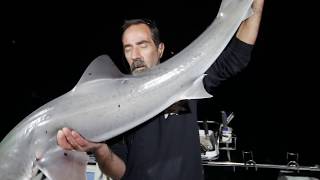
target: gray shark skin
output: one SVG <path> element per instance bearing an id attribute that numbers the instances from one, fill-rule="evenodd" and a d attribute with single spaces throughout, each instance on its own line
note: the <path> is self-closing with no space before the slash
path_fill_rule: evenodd
<path id="1" fill-rule="evenodd" d="M 29 180 L 36 176 L 39 168 L 50 180 L 82 180 L 86 179 L 85 175 L 86 165 L 88 158 L 86 153 L 80 152 L 63 150 L 57 145 L 56 138 L 57 131 L 63 127 L 68 127 L 77 131 L 84 137 L 91 141 L 98 142 L 109 139 L 126 131 L 150 119 L 177 101 L 184 99 L 195 99 L 212 97 L 205 91 L 202 81 L 206 70 L 212 65 L 231 39 L 242 21 L 249 16 L 252 0 L 223 0 L 219 12 L 211 25 L 201 35 L 182 51 L 165 62 L 138 75 L 125 75 L 120 72 L 107 55 L 98 56 L 88 67 L 76 86 L 70 91 L 40 107 L 22 120 L 0 143 L 0 180 Z"/>

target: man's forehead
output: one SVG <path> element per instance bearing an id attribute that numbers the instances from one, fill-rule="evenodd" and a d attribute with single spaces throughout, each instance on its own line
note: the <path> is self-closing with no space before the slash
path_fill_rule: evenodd
<path id="1" fill-rule="evenodd" d="M 123 42 L 135 40 L 133 41 L 139 41 L 146 40 L 144 41 L 151 40 L 152 40 L 152 35 L 150 30 L 147 25 L 143 24 L 139 24 L 137 25 L 133 25 L 131 26 L 127 29 L 125 31 L 122 38 Z"/>

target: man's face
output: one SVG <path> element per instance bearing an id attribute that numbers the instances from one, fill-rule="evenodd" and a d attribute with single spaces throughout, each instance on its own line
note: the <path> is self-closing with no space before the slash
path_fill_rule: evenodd
<path id="1" fill-rule="evenodd" d="M 153 67 L 159 63 L 165 46 L 161 43 L 157 48 L 152 38 L 152 34 L 148 26 L 144 24 L 136 24 L 138 25 L 133 25 L 126 29 L 122 36 L 122 40 L 124 52 L 126 58 L 130 66 L 131 72 L 134 74 L 141 72 L 145 70 Z"/>

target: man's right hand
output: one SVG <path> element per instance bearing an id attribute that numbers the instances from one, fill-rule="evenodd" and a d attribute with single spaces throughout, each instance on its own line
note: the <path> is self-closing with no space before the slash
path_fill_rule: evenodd
<path id="1" fill-rule="evenodd" d="M 63 129 L 58 131 L 57 136 L 57 142 L 59 146 L 66 150 L 75 150 L 85 152 L 95 152 L 104 145 L 100 144 L 102 143 L 97 143 L 91 142 L 82 137 L 80 134 L 75 131 L 68 128 L 63 128 Z"/>
<path id="2" fill-rule="evenodd" d="M 117 155 L 113 154 L 111 150 L 106 144 L 102 143 L 97 143 L 91 142 L 87 140 L 78 133 L 75 131 L 68 128 L 62 128 L 62 130 L 59 130 L 57 134 L 57 142 L 60 147 L 66 150 L 75 150 L 85 152 L 93 152 L 96 156 L 97 163 L 98 163 L 100 168 L 103 173 L 108 175 L 114 179 L 121 179 L 121 178 L 124 174 L 126 167 L 123 161 Z"/>

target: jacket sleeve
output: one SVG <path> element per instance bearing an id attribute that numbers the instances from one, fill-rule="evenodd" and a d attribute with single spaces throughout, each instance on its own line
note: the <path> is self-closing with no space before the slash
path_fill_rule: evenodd
<path id="1" fill-rule="evenodd" d="M 113 153 L 115 153 L 119 158 L 123 160 L 125 164 L 127 164 L 128 148 L 128 144 L 126 143 L 126 139 L 125 135 L 120 135 L 106 141 L 105 143 L 109 146 Z"/>
<path id="2" fill-rule="evenodd" d="M 204 86 L 207 92 L 211 94 L 215 92 L 216 87 L 218 87 L 221 83 L 223 81 L 235 75 L 245 68 L 248 64 L 251 58 L 251 54 L 253 47 L 253 45 L 248 44 L 242 41 L 235 37 L 234 37 L 225 49 L 220 55 L 217 59 L 209 68 L 206 72 L 207 76 L 206 75 L 203 81 L 204 85 Z"/>

